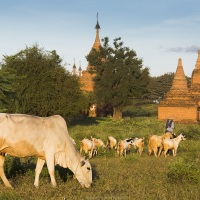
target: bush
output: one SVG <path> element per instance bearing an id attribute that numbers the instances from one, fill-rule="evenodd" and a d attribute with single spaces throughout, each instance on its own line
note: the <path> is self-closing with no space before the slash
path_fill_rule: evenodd
<path id="1" fill-rule="evenodd" d="M 186 181 L 192 183 L 199 183 L 200 181 L 200 170 L 197 166 L 197 164 L 193 162 L 189 163 L 186 163 L 186 162 L 182 160 L 184 159 L 180 159 L 176 162 L 171 164 L 169 164 L 167 174 L 168 178 L 173 182 L 182 182 Z"/>
<path id="2" fill-rule="evenodd" d="M 6 156 L 5 158 L 4 169 L 5 173 L 8 178 L 16 175 L 17 173 L 22 171 L 22 167 L 20 161 L 20 159 L 18 158 L 13 157 L 9 156 Z"/>
<path id="3" fill-rule="evenodd" d="M 198 126 L 193 126 L 189 125 L 187 129 L 186 130 L 186 131 L 184 130 L 181 132 L 185 133 L 187 139 L 191 139 L 196 140 L 200 139 L 200 130 Z"/>

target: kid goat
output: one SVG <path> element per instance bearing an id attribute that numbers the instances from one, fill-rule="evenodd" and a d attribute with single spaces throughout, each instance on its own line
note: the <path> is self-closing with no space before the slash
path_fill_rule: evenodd
<path id="1" fill-rule="evenodd" d="M 178 147 L 181 140 L 186 140 L 185 136 L 181 133 L 179 136 L 173 139 L 167 139 L 163 138 L 162 141 L 164 151 L 164 155 L 166 158 L 166 154 L 169 149 L 172 149 L 173 156 L 176 156 L 177 150 Z"/>
<path id="2" fill-rule="evenodd" d="M 117 154 L 120 156 L 124 155 L 126 158 L 126 154 L 127 150 L 129 150 L 133 144 L 134 140 L 130 138 L 126 138 L 128 139 L 122 140 L 120 139 L 117 146 Z"/>

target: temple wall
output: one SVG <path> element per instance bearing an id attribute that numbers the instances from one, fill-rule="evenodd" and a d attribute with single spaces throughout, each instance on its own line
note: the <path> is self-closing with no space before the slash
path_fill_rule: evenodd
<path id="1" fill-rule="evenodd" d="M 177 122 L 184 122 L 197 123 L 198 119 L 197 107 L 196 106 L 192 107 L 172 107 L 158 106 L 158 120 L 160 121 L 164 121 L 168 119 L 168 118 L 172 118 Z"/>

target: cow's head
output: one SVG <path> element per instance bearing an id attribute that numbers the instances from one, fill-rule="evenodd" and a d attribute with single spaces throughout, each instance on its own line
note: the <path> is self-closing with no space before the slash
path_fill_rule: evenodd
<path id="1" fill-rule="evenodd" d="M 89 188 L 91 186 L 92 182 L 92 168 L 90 163 L 89 160 L 87 160 L 83 158 L 81 158 L 81 161 L 80 159 L 78 166 L 77 164 L 77 168 L 75 172 L 75 176 L 83 188 L 84 187 Z"/>

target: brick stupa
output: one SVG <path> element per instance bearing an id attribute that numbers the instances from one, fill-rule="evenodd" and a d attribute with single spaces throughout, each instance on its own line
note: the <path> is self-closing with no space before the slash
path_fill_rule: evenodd
<path id="1" fill-rule="evenodd" d="M 91 67 L 89 63 L 88 64 L 87 69 L 83 71 L 82 72 L 82 77 L 81 75 L 80 80 L 82 87 L 81 85 L 81 90 L 89 92 L 92 92 L 94 87 L 93 77 L 96 75 L 94 74 L 89 73 L 89 71 L 92 66 Z M 92 49 L 95 48 L 93 49 L 99 50 L 99 49 L 101 45 L 99 36 L 99 32 L 100 26 L 98 22 L 98 14 L 97 16 L 97 23 L 95 27 L 96 31 L 96 37 L 94 43 L 92 47 Z"/>
<path id="2" fill-rule="evenodd" d="M 198 57 L 196 63 L 195 68 L 192 73 L 191 80 L 190 92 L 193 96 L 196 102 L 198 102 L 198 106 L 200 106 L 200 50 L 198 50 Z"/>
<path id="3" fill-rule="evenodd" d="M 170 90 L 166 95 L 165 99 L 159 103 L 158 108 L 158 119 L 161 120 L 165 120 L 170 118 L 180 122 L 196 122 L 197 118 L 197 104 L 192 97 L 187 86 L 187 81 L 184 72 L 181 59 L 179 59 L 177 68 L 172 85 L 171 89 Z"/>

